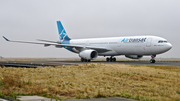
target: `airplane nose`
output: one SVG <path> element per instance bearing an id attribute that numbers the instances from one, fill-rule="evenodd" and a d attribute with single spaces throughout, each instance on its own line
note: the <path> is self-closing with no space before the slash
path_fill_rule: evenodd
<path id="1" fill-rule="evenodd" d="M 172 44 L 168 43 L 167 46 L 167 47 L 169 51 L 172 47 Z"/>

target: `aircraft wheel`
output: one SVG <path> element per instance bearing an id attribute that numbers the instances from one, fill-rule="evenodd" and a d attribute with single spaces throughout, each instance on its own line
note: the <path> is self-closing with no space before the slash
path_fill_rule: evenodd
<path id="1" fill-rule="evenodd" d="M 84 62 L 84 60 L 85 59 L 81 58 L 81 62 Z"/>
<path id="2" fill-rule="evenodd" d="M 91 60 L 88 60 L 88 62 L 91 62 Z"/>
<path id="3" fill-rule="evenodd" d="M 87 58 L 86 60 L 85 58 L 84 62 L 88 62 Z"/>
<path id="4" fill-rule="evenodd" d="M 108 58 L 106 58 L 106 61 L 109 62 L 111 60 Z"/>
<path id="5" fill-rule="evenodd" d="M 151 58 L 150 63 L 155 63 L 156 62 L 153 58 L 152 60 Z"/>
<path id="6" fill-rule="evenodd" d="M 116 58 L 113 58 L 113 61 L 116 62 Z"/>
<path id="7" fill-rule="evenodd" d="M 110 58 L 110 62 L 114 61 L 113 60 L 113 58 Z"/>

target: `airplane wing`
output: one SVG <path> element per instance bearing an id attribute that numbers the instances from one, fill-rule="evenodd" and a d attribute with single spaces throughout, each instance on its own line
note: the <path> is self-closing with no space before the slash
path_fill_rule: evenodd
<path id="1" fill-rule="evenodd" d="M 52 43 L 46 43 L 32 42 L 22 41 L 18 41 L 10 40 L 3 36 L 4 39 L 9 42 L 25 43 L 34 44 L 40 44 L 46 46 L 44 47 L 51 46 L 55 46 L 57 48 L 76 48 L 77 50 L 80 49 L 80 50 L 83 49 L 93 49 L 97 51 L 99 53 L 104 52 L 111 51 L 111 49 L 108 49 L 104 47 L 98 47 L 90 46 L 76 45 L 62 44 L 61 44 L 57 42 L 45 40 L 40 40 L 38 41 L 50 42 Z"/>
<path id="2" fill-rule="evenodd" d="M 61 44 L 61 42 L 59 41 L 52 41 L 40 39 L 36 39 L 39 41 L 45 42 L 56 43 Z"/>

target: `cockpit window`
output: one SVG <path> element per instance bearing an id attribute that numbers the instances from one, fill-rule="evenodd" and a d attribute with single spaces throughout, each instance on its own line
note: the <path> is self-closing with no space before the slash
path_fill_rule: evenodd
<path id="1" fill-rule="evenodd" d="M 157 42 L 159 43 L 163 43 L 163 41 L 161 40 L 159 41 Z"/>
<path id="2" fill-rule="evenodd" d="M 167 43 L 167 41 L 159 40 L 158 43 Z"/>

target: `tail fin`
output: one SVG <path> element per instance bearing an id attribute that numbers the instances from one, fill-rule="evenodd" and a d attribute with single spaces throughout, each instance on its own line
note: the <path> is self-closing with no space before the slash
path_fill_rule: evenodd
<path id="1" fill-rule="evenodd" d="M 57 21 L 57 25 L 59 33 L 59 39 L 62 40 L 71 40 L 67 34 L 63 26 L 62 27 L 62 23 L 59 21 Z"/>

